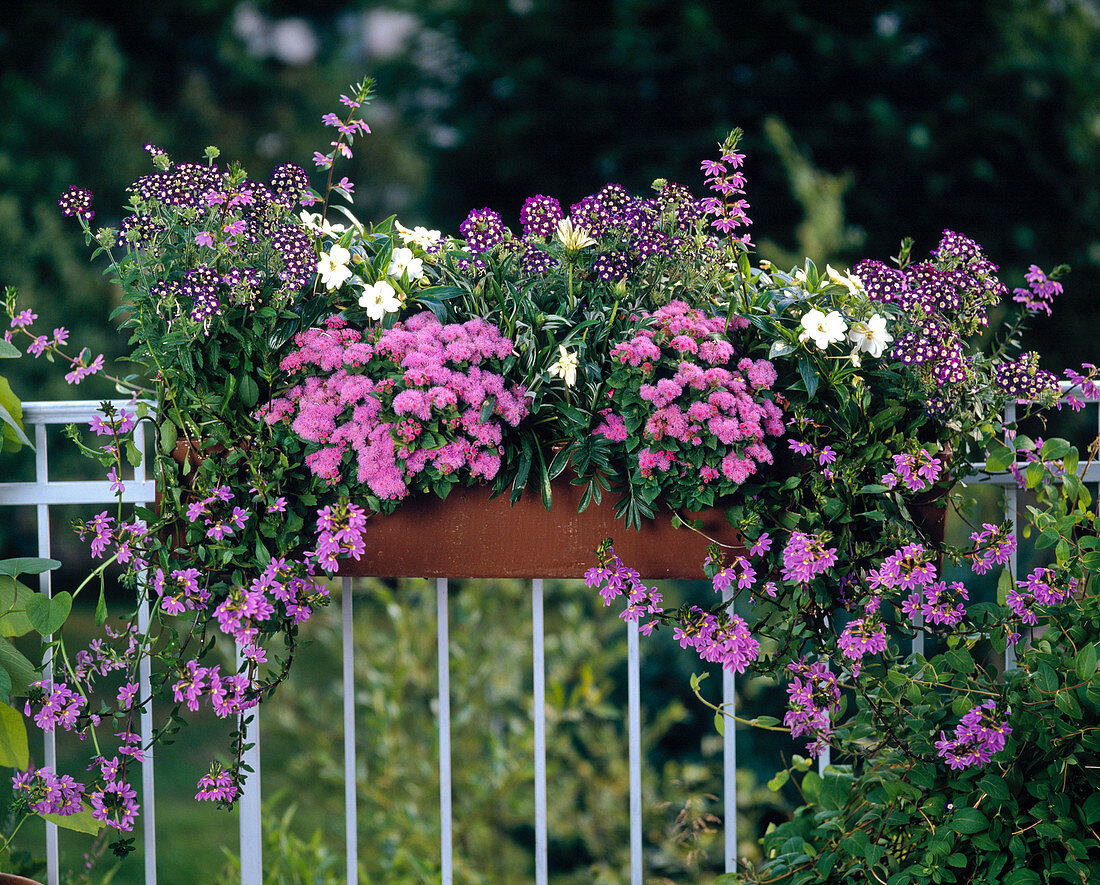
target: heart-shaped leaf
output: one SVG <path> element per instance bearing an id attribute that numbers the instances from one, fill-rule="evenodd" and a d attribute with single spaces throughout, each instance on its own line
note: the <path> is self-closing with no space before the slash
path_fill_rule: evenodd
<path id="1" fill-rule="evenodd" d="M 58 631 L 65 622 L 70 612 L 72 604 L 72 597 L 68 592 L 62 591 L 50 597 L 42 593 L 34 594 L 26 600 L 26 615 L 34 629 L 43 636 L 49 636 Z"/>
<path id="2" fill-rule="evenodd" d="M 57 560 L 34 557 L 20 557 L 0 560 L 0 575 L 6 575 L 17 577 L 22 574 L 38 574 L 61 567 L 61 563 Z"/>

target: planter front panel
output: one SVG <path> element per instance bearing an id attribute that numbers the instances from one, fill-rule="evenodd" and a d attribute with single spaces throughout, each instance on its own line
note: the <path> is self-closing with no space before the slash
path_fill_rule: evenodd
<path id="1" fill-rule="evenodd" d="M 512 507 L 506 494 L 490 500 L 488 488 L 455 488 L 444 502 L 428 495 L 403 501 L 394 514 L 369 518 L 365 534 L 366 551 L 361 559 L 343 561 L 340 576 L 492 578 L 583 578 L 584 572 L 597 564 L 594 550 L 604 538 L 612 537 L 617 555 L 647 579 L 702 579 L 708 539 L 687 528 L 673 529 L 669 515 L 647 522 L 639 532 L 614 519 L 613 504 L 606 494 L 602 504 L 577 512 L 583 488 L 556 481 L 553 485 L 553 510 L 547 513 L 537 495 L 526 494 Z M 702 520 L 704 533 L 725 545 L 735 546 L 735 533 L 719 509 L 691 515 Z"/>

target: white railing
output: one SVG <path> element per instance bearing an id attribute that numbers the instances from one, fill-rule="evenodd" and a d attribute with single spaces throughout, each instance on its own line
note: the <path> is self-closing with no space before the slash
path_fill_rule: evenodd
<path id="1" fill-rule="evenodd" d="M 64 504 L 109 504 L 118 501 L 108 481 L 50 481 L 49 476 L 47 426 L 72 423 L 85 426 L 99 411 L 100 403 L 93 401 L 23 403 L 23 422 L 35 440 L 35 481 L 0 483 L 0 505 L 32 505 L 37 508 L 38 556 L 50 557 L 50 506 Z M 531 580 L 533 644 L 533 694 L 535 823 L 534 881 L 539 885 L 548 881 L 545 683 L 544 673 L 543 580 Z M 343 578 L 341 591 L 346 864 L 349 884 L 358 881 L 353 614 L 353 578 Z M 448 580 L 436 580 L 439 696 L 438 713 L 442 884 L 451 885 L 453 874 L 453 840 L 452 836 Z M 644 864 L 642 848 L 642 776 L 640 654 L 637 623 L 627 623 L 628 677 L 627 735 L 628 739 L 631 885 L 642 885 Z M 262 885 L 262 841 L 260 791 L 260 746 L 257 710 L 246 731 L 246 742 L 254 744 L 244 759 L 254 772 L 249 776 L 240 803 L 240 840 L 242 885 Z M 736 865 L 736 729 L 731 722 L 723 734 L 725 833 L 724 844 L 725 870 L 732 871 Z M 157 866 L 153 752 L 149 751 L 142 767 L 142 817 L 146 885 L 156 885 Z M 146 474 L 146 441 L 140 423 L 134 441 L 143 456 L 132 481 L 126 481 L 123 502 L 146 505 L 154 500 L 154 484 Z M 48 823 L 46 841 L 47 885 L 59 885 L 58 827 Z M 1006 487 L 1006 512 L 1014 518 L 1018 505 L 1018 491 L 1010 476 L 991 480 Z M 723 681 L 723 703 L 733 710 L 736 685 L 735 674 L 725 671 Z M 140 717 L 143 744 L 150 746 L 153 720 L 150 703 Z M 141 696 L 149 697 L 151 675 L 147 657 L 139 673 Z M 55 744 L 53 732 L 45 732 L 45 764 L 55 766 Z M 1100 481 L 1100 465 L 1093 464 L 1084 478 L 1090 482 Z M 41 591 L 50 593 L 52 579 L 48 571 L 40 576 Z M 147 628 L 148 607 L 139 609 L 140 629 Z M 989 482 L 991 478 L 975 474 L 963 482 Z M 923 637 L 918 634 L 913 651 L 923 652 Z M 829 763 L 827 754 L 819 759 L 819 772 Z M 1005 419 L 1014 419 L 1015 408 L 1010 406 Z M 1016 574 L 1015 553 L 1009 567 Z"/>

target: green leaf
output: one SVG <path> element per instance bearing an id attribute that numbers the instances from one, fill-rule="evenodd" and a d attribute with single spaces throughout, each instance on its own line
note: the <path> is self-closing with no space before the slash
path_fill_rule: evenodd
<path id="1" fill-rule="evenodd" d="M 1015 453 L 1009 448 L 1002 443 L 996 442 L 990 446 L 990 452 L 987 458 L 985 469 L 987 473 L 1001 473 L 1007 471 L 1015 459 Z"/>
<path id="2" fill-rule="evenodd" d="M 1038 873 L 1027 869 L 1018 869 L 1007 875 L 1003 880 L 1003 885 L 1033 885 L 1037 885 L 1042 881 Z"/>
<path id="3" fill-rule="evenodd" d="M 4 440 L 3 451 L 15 451 L 22 445 L 26 445 L 33 450 L 33 446 L 22 428 L 22 407 L 18 397 L 14 394 L 7 379 L 0 377 L 0 421 L 4 423 L 3 434 Z"/>
<path id="4" fill-rule="evenodd" d="M 822 784 L 822 778 L 814 771 L 807 771 L 803 777 L 801 784 L 801 790 L 807 801 L 811 803 L 816 803 L 820 796 Z"/>
<path id="5" fill-rule="evenodd" d="M 958 833 L 966 835 L 980 832 L 988 828 L 989 822 L 985 815 L 977 809 L 966 807 L 957 810 L 949 821 L 950 828 Z"/>
<path id="6" fill-rule="evenodd" d="M 106 622 L 108 614 L 106 604 L 104 583 L 101 579 L 99 597 L 97 603 L 94 616 L 96 626 L 101 627 Z"/>
<path id="7" fill-rule="evenodd" d="M 61 591 L 51 597 L 43 593 L 32 594 L 26 601 L 25 608 L 27 617 L 34 629 L 43 636 L 47 637 L 57 632 L 64 624 L 70 612 L 72 604 L 72 596 L 66 591 Z"/>
<path id="8" fill-rule="evenodd" d="M 756 726 L 767 727 L 771 727 L 779 724 L 780 720 L 772 716 L 764 715 L 756 717 L 752 720 L 752 724 Z"/>
<path id="9" fill-rule="evenodd" d="M 241 400 L 246 407 L 250 409 L 254 407 L 259 397 L 259 390 L 258 385 L 254 378 L 247 374 L 242 376 L 238 391 Z"/>
<path id="10" fill-rule="evenodd" d="M 11 694 L 15 696 L 25 696 L 27 688 L 31 682 L 37 681 L 39 676 L 33 664 L 5 638 L 0 637 L 0 664 L 10 676 L 12 685 Z"/>
<path id="11" fill-rule="evenodd" d="M 777 772 L 773 778 L 769 780 L 767 786 L 770 791 L 777 792 L 789 781 L 790 773 L 786 768 Z"/>
<path id="12" fill-rule="evenodd" d="M 801 354 L 798 359 L 798 370 L 806 389 L 808 401 L 813 398 L 819 383 L 819 378 L 816 370 L 813 364 L 807 355 Z"/>
<path id="13" fill-rule="evenodd" d="M 13 637 L 23 636 L 33 630 L 33 626 L 27 618 L 25 611 L 26 601 L 34 592 L 10 576 L 2 575 L 0 579 L 0 636 Z"/>
<path id="14" fill-rule="evenodd" d="M 53 569 L 60 568 L 61 562 L 52 559 L 33 557 L 19 557 L 0 560 L 0 575 L 9 575 L 13 577 L 17 577 L 22 574 L 40 574 Z"/>
<path id="15" fill-rule="evenodd" d="M 174 423 L 170 420 L 166 420 L 159 425 L 160 445 L 160 451 L 165 454 L 171 454 L 175 448 L 178 438 L 178 429 Z"/>
<path id="16" fill-rule="evenodd" d="M 17 769 L 21 771 L 27 769 L 29 762 L 28 741 L 26 729 L 22 716 L 17 710 L 6 704 L 0 702 L 0 765 Z"/>
<path id="17" fill-rule="evenodd" d="M 1029 489 L 1035 488 L 1041 481 L 1045 472 L 1045 467 L 1041 462 L 1037 461 L 1028 465 L 1025 475 L 1025 486 Z"/>
<path id="18" fill-rule="evenodd" d="M 1040 460 L 1047 461 L 1059 460 L 1063 458 L 1074 449 L 1067 440 L 1059 438 L 1050 438 L 1045 441 L 1040 452 Z"/>
<path id="19" fill-rule="evenodd" d="M 1075 671 L 1079 679 L 1086 680 L 1090 679 L 1096 671 L 1097 667 L 1097 653 L 1095 645 L 1090 643 L 1082 647 L 1077 654 L 1075 660 Z"/>
<path id="20" fill-rule="evenodd" d="M 42 818 L 62 828 L 77 832 L 93 835 L 98 834 L 105 824 L 94 818 L 92 811 L 86 803 L 82 803 L 83 810 L 73 815 L 41 814 Z"/>
<path id="21" fill-rule="evenodd" d="M 1008 569 L 1003 569 L 998 579 L 997 590 L 997 601 L 999 605 L 1005 605 L 1008 592 L 1014 588 L 1014 579 Z"/>
<path id="22" fill-rule="evenodd" d="M 0 358 L 18 358 L 22 356 L 22 352 L 10 342 L 0 338 Z"/>

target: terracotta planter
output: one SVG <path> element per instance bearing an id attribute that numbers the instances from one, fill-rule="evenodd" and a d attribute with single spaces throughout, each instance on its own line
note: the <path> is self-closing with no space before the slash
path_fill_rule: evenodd
<path id="1" fill-rule="evenodd" d="M 25 877 L 7 873 L 0 872 L 0 885 L 42 885 L 39 882 Z"/>
<path id="2" fill-rule="evenodd" d="M 406 577 L 513 578 L 581 578 L 596 562 L 594 549 L 604 538 L 611 537 L 619 557 L 647 579 L 702 579 L 708 539 L 687 528 L 673 529 L 669 514 L 649 522 L 640 530 L 628 529 L 623 521 L 614 519 L 614 503 L 606 493 L 602 504 L 577 513 L 583 489 L 565 482 L 553 483 L 553 510 L 547 513 L 538 495 L 526 494 L 512 507 L 506 495 L 490 500 L 488 488 L 454 489 L 445 501 L 427 495 L 403 501 L 394 514 L 369 518 L 365 553 L 360 560 L 345 560 L 339 573 L 343 576 Z M 745 553 L 721 509 L 713 509 L 691 516 L 702 520 L 702 530 L 711 538 Z"/>

